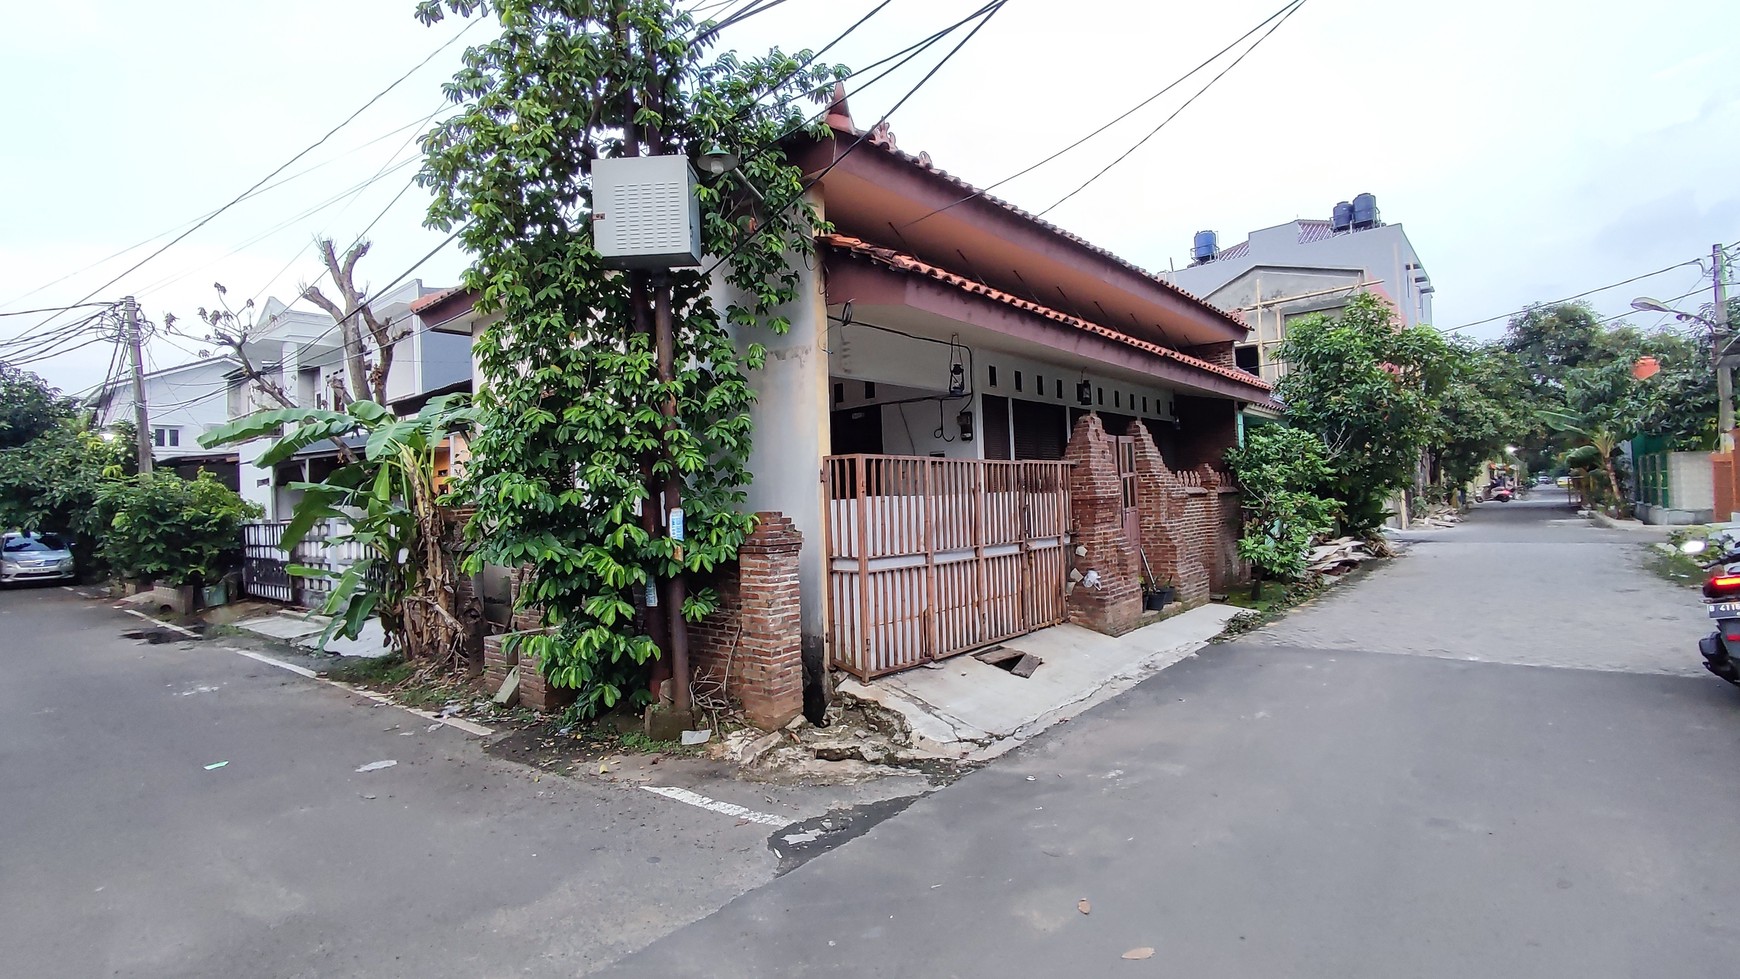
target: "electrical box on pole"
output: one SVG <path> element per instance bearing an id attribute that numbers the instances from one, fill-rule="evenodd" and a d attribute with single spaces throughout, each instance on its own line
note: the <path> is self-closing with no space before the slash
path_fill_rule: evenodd
<path id="1" fill-rule="evenodd" d="M 594 160 L 592 167 L 594 246 L 608 264 L 619 268 L 654 270 L 702 265 L 700 210 L 696 178 L 685 156 L 659 155 Z"/>

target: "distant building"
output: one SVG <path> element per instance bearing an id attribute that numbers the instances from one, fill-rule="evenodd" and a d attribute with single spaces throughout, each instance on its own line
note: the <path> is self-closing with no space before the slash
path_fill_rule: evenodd
<path id="1" fill-rule="evenodd" d="M 238 488 L 236 449 L 206 450 L 198 444 L 201 435 L 231 420 L 228 398 L 232 374 L 240 367 L 237 361 L 227 357 L 209 357 L 193 362 L 145 373 L 143 383 L 151 431 L 154 464 L 192 478 L 201 468 L 209 470 L 233 490 Z M 105 429 L 135 420 L 135 404 L 131 378 L 126 375 L 108 381 L 89 397 L 97 428 Z"/>
<path id="2" fill-rule="evenodd" d="M 1235 349 L 1237 365 L 1272 382 L 1285 373 L 1285 365 L 1278 362 L 1274 351 L 1285 337 L 1287 324 L 1303 315 L 1340 310 L 1352 296 L 1366 291 L 1383 296 L 1396 310 L 1406 327 L 1431 323 L 1433 285 L 1401 224 L 1383 224 L 1373 195 L 1365 194 L 1334 206 L 1331 219 L 1299 219 L 1251 233 L 1248 239 L 1221 250 L 1215 232 L 1198 232 L 1193 243 L 1192 264 L 1169 275 L 1171 282 L 1223 309 L 1243 313 L 1252 336 Z"/>

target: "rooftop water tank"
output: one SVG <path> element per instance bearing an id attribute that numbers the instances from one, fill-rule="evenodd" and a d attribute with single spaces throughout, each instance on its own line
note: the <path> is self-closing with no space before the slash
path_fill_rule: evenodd
<path id="1" fill-rule="evenodd" d="M 1198 231 L 1194 236 L 1192 252 L 1193 260 L 1199 264 L 1211 261 L 1219 255 L 1217 232 L 1210 230 Z"/>
<path id="2" fill-rule="evenodd" d="M 1332 231 L 1338 233 L 1349 231 L 1353 223 L 1354 206 L 1346 200 L 1335 204 L 1332 213 Z"/>
<path id="3" fill-rule="evenodd" d="M 1377 227 L 1381 222 L 1375 195 L 1368 193 L 1361 193 L 1354 197 L 1352 203 L 1352 226 L 1357 229 Z"/>

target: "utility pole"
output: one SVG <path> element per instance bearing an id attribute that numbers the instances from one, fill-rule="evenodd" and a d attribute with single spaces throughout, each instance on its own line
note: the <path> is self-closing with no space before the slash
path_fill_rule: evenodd
<path id="1" fill-rule="evenodd" d="M 1718 243 L 1712 247 L 1715 309 L 1713 317 L 1715 333 L 1713 348 L 1716 352 L 1717 368 L 1719 423 L 1721 447 L 1725 452 L 1734 448 L 1733 432 L 1735 425 L 1734 409 L 1733 370 L 1729 362 L 1730 328 L 1726 288 L 1726 255 L 1723 245 Z"/>
<path id="2" fill-rule="evenodd" d="M 130 355 L 138 456 L 138 471 L 142 474 L 152 473 L 153 467 L 153 441 L 144 386 L 141 332 L 135 296 L 126 296 L 122 302 L 122 341 L 127 345 Z"/>

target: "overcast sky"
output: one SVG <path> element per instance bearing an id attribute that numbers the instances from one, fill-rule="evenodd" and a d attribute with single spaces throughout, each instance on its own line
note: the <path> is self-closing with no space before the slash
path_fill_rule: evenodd
<path id="1" fill-rule="evenodd" d="M 1296 16 L 1124 162 L 1047 217 L 1153 271 L 1184 263 L 1194 230 L 1217 229 L 1224 245 L 1294 217 L 1327 217 L 1332 203 L 1370 190 L 1390 223 L 1402 223 L 1435 283 L 1436 326 L 1453 327 L 1686 261 L 1740 239 L 1735 160 L 1740 159 L 1740 5 L 1727 0 L 1651 4 L 1594 0 L 1465 0 L 1439 3 L 1309 0 Z M 427 29 L 411 18 L 411 0 L 307 0 L 291 5 L 227 0 L 60 0 L 10 6 L 0 17 L 0 78 L 11 95 L 0 153 L 0 185 L 8 190 L 0 231 L 0 312 L 136 294 L 154 321 L 169 311 L 191 323 L 220 280 L 233 298 L 293 295 L 321 270 L 310 243 L 319 234 L 348 241 L 376 219 L 361 277 L 384 286 L 444 237 L 420 226 L 427 198 L 408 186 L 420 131 L 466 43 L 488 36 L 481 24 L 290 169 L 291 180 L 236 206 L 110 287 L 105 283 L 306 147 L 465 26 L 453 20 Z M 1022 169 L 1147 97 L 1272 13 L 1283 1 L 1014 0 L 890 120 L 900 145 L 983 187 Z M 1094 140 L 997 192 L 1032 211 L 1045 208 L 1140 139 L 1210 78 L 1224 61 Z M 724 44 L 744 50 L 818 48 L 875 5 L 874 0 L 792 0 L 725 33 Z M 975 9 L 981 0 L 896 0 L 827 56 L 851 66 L 869 64 Z M 946 51 L 944 45 L 850 98 L 857 122 L 869 126 Z M 1698 287 L 1699 269 L 1684 267 L 1591 297 L 1602 312 L 1619 313 L 1640 293 L 1668 300 Z M 101 342 L 32 367 L 70 391 L 101 381 L 111 352 Z M 426 283 L 451 285 L 466 259 L 454 248 L 417 270 Z M 158 367 L 192 358 L 197 342 L 157 340 L 149 353 Z M 37 327 L 40 316 L 0 316 L 0 340 Z M 1494 336 L 1502 322 L 1467 332 Z"/>

